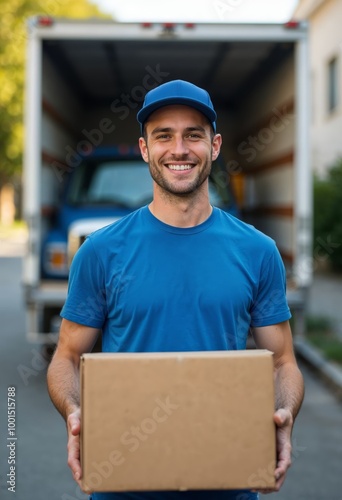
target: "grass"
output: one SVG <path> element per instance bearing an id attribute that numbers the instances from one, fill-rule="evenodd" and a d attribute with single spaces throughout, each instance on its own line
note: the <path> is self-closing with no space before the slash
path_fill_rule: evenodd
<path id="1" fill-rule="evenodd" d="M 342 342 L 334 332 L 331 322 L 327 317 L 308 317 L 306 321 L 306 333 L 307 339 L 310 343 L 321 351 L 326 358 L 339 364 L 342 365 Z"/>

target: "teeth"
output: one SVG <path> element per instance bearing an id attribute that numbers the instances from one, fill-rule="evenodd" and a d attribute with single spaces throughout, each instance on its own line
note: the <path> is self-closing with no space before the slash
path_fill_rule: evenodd
<path id="1" fill-rule="evenodd" d="M 172 170 L 188 170 L 192 168 L 192 166 L 190 165 L 168 165 L 168 168 Z"/>

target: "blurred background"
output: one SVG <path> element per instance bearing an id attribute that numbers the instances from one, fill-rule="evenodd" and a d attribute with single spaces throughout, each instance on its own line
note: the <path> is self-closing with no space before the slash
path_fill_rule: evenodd
<path id="1" fill-rule="evenodd" d="M 292 470 L 278 499 L 341 499 L 342 426 L 342 127 L 341 0 L 288 0 L 278 3 L 267 0 L 230 0 L 173 2 L 98 0 L 0 1 L 0 325 L 1 393 L 0 490 L 2 498 L 53 499 L 86 499 L 72 481 L 66 463 L 66 437 L 64 423 L 51 404 L 46 391 L 46 369 L 58 335 L 60 307 L 65 297 L 69 263 L 89 232 L 147 203 L 152 194 L 147 174 L 136 148 L 139 131 L 134 117 L 146 90 L 171 78 L 186 78 L 208 89 L 219 112 L 219 125 L 225 144 L 220 161 L 214 166 L 210 182 L 211 202 L 253 224 L 275 239 L 286 266 L 296 352 L 306 383 L 306 397 L 295 428 Z M 7 408 L 7 387 L 17 387 L 17 482 L 15 494 L 8 491 Z M 117 22 L 119 26 L 115 43 L 110 40 Z"/>

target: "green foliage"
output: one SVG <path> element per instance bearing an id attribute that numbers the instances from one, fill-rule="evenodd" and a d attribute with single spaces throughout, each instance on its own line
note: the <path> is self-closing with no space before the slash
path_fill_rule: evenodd
<path id="1" fill-rule="evenodd" d="M 23 116 L 24 73 L 26 44 L 26 22 L 28 17 L 39 14 L 73 18 L 108 17 L 101 14 L 97 7 L 87 0 L 31 0 L 0 0 L 0 91 L 0 186 L 21 172 L 24 133 Z"/>
<path id="2" fill-rule="evenodd" d="M 325 333 L 330 332 L 332 328 L 330 319 L 324 316 L 308 316 L 306 319 L 306 330 L 311 333 Z"/>
<path id="3" fill-rule="evenodd" d="M 342 158 L 328 171 L 326 178 L 320 179 L 316 177 L 314 181 L 314 254 L 328 258 L 334 270 L 338 271 L 342 271 Z"/>
<path id="4" fill-rule="evenodd" d="M 324 336 L 316 334 L 309 336 L 309 341 L 316 347 L 323 352 L 324 356 L 328 359 L 336 362 L 342 364 L 342 343 L 339 339 L 328 336 Z"/>
<path id="5" fill-rule="evenodd" d="M 323 316 L 308 316 L 306 319 L 306 324 L 307 340 L 322 352 L 325 357 L 330 360 L 342 364 L 342 341 L 334 332 L 334 328 L 330 318 Z"/>

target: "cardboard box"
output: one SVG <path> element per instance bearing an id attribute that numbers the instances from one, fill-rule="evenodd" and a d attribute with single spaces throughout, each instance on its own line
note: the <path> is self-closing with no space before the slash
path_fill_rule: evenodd
<path id="1" fill-rule="evenodd" d="M 83 355 L 81 361 L 81 405 L 82 411 L 81 460 L 83 472 L 83 484 L 93 491 L 132 491 L 263 488 L 274 486 L 275 452 L 273 365 L 272 353 L 264 350 L 190 352 L 182 353 L 100 353 Z"/>

